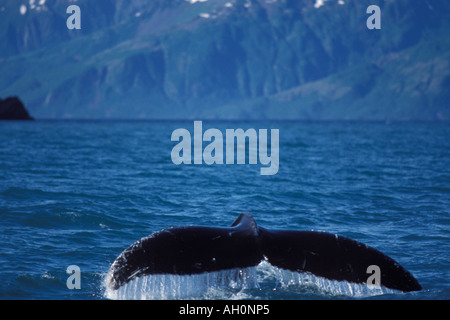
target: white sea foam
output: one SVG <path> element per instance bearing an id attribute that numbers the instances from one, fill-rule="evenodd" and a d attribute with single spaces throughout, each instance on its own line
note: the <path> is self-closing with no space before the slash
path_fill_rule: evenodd
<path id="1" fill-rule="evenodd" d="M 351 283 L 346 281 L 341 281 L 331 280 L 321 277 L 316 276 L 310 273 L 296 272 L 286 270 L 274 267 L 264 260 L 258 267 L 260 274 L 259 282 L 267 281 L 271 279 L 276 282 L 277 282 L 281 289 L 297 288 L 310 289 L 318 294 L 321 294 L 330 296 L 346 296 L 350 297 L 361 298 L 385 294 L 398 293 L 397 291 L 383 287 L 375 286 L 368 286 L 364 284 Z"/>
<path id="2" fill-rule="evenodd" d="M 116 300 L 144 300 L 187 299 L 259 299 L 251 289 L 256 289 L 260 292 L 267 290 L 295 291 L 299 289 L 327 296 L 343 296 L 361 298 L 385 294 L 391 294 L 399 292 L 383 287 L 370 287 L 364 284 L 358 284 L 341 281 L 330 280 L 307 273 L 294 272 L 274 267 L 264 260 L 258 266 L 240 269 L 235 269 L 191 275 L 150 275 L 136 278 L 128 283 L 115 290 L 106 286 L 104 294 L 106 298 Z M 109 274 L 105 280 L 105 285 L 108 280 Z"/>
<path id="3" fill-rule="evenodd" d="M 209 0 L 187 0 L 192 4 L 199 2 L 205 2 Z"/>
<path id="4" fill-rule="evenodd" d="M 257 288 L 258 285 L 255 267 L 240 269 L 235 269 L 191 275 L 172 275 L 168 274 L 154 275 L 149 275 L 136 278 L 116 290 L 107 287 L 105 291 L 105 297 L 109 299 L 120 300 L 153 300 L 176 299 L 192 299 L 201 298 L 205 296 L 216 296 L 220 297 L 222 294 L 222 289 L 230 289 L 234 290 L 232 294 L 237 295 L 235 299 L 239 299 L 239 291 L 244 288 Z M 106 282 L 108 281 L 108 277 L 106 277 Z"/>

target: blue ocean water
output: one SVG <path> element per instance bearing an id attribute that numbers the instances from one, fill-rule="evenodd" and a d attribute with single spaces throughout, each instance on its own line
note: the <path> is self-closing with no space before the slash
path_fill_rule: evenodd
<path id="1" fill-rule="evenodd" d="M 418 279 L 425 290 L 413 293 L 383 292 L 372 293 L 345 283 L 333 283 L 305 275 L 290 274 L 264 264 L 244 272 L 249 283 L 237 283 L 232 272 L 223 274 L 212 284 L 206 276 L 189 278 L 161 277 L 129 288 L 120 298 L 254 299 L 450 299 L 449 267 L 450 183 L 450 125 L 445 123 L 274 122 L 203 122 L 204 128 L 231 128 L 280 129 L 280 166 L 277 175 L 260 176 L 260 165 L 173 165 L 170 152 L 176 143 L 171 141 L 172 130 L 183 127 L 193 132 L 193 121 L 36 121 L 31 122 L 0 122 L 0 299 L 112 299 L 103 282 L 111 264 L 122 251 L 138 239 L 166 227 L 187 225 L 228 226 L 243 212 L 250 212 L 259 225 L 267 228 L 326 231 L 352 238 L 378 249 L 396 260 Z M 66 268 L 75 264 L 81 269 L 81 289 L 68 289 Z M 151 285 L 158 286 L 159 291 L 145 292 Z"/>

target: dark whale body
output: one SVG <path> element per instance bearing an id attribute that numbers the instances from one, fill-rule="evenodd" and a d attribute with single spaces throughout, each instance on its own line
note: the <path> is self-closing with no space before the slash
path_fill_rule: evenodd
<path id="1" fill-rule="evenodd" d="M 380 284 L 385 287 L 406 292 L 422 290 L 420 284 L 409 272 L 392 259 L 375 249 L 348 238 L 323 232 L 270 230 L 257 226 L 251 214 L 241 214 L 237 220 L 229 227 L 224 228 L 193 226 L 164 229 L 138 241 L 122 252 L 112 265 L 110 271 L 109 286 L 115 290 L 137 277 L 152 274 L 171 274 L 184 275 L 255 266 L 265 259 L 272 265 L 284 269 L 299 272 L 308 272 L 331 280 L 366 283 L 369 276 L 367 270 L 370 265 L 378 265 L 381 275 Z"/>

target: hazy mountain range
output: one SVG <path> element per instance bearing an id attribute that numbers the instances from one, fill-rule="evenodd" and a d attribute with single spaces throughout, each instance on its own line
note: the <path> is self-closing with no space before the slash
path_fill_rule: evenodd
<path id="1" fill-rule="evenodd" d="M 450 2 L 445 0 L 203 0 L 22 0 L 0 0 L 0 98 L 19 95 L 34 118 L 134 118 L 251 119 L 450 120 Z M 369 30 L 366 25 L 368 6 L 373 4 L 381 7 L 381 30 Z M 81 30 L 66 28 L 67 6 L 77 4 L 81 10 Z"/>

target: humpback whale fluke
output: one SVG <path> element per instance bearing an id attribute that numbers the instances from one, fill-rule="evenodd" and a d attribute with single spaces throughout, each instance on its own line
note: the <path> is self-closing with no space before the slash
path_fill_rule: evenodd
<path id="1" fill-rule="evenodd" d="M 109 274 L 108 285 L 115 290 L 137 277 L 153 274 L 175 274 L 179 275 L 194 274 L 230 269 L 256 266 L 264 259 L 274 266 L 291 271 L 306 272 L 332 280 L 360 283 L 366 283 L 369 276 L 366 269 L 372 265 L 378 266 L 381 273 L 380 279 L 381 285 L 388 288 L 405 292 L 422 290 L 420 284 L 410 273 L 394 260 L 375 249 L 354 240 L 325 232 L 270 230 L 258 226 L 250 214 L 246 213 L 240 215 L 230 227 L 218 228 L 214 227 L 192 226 L 164 229 L 141 239 L 122 252 L 112 265 Z"/>

